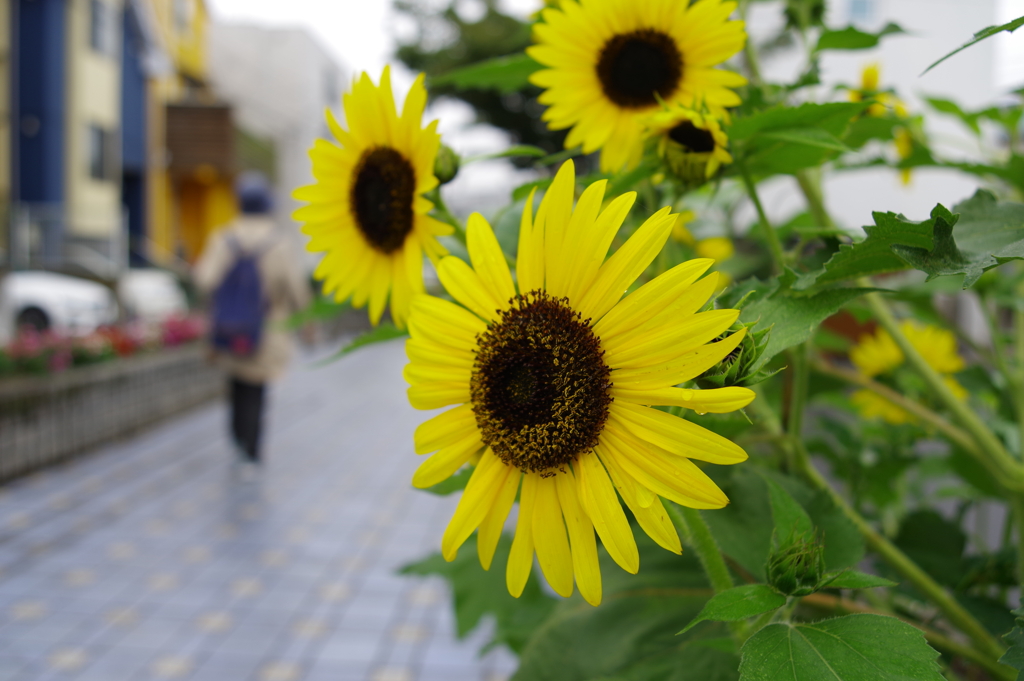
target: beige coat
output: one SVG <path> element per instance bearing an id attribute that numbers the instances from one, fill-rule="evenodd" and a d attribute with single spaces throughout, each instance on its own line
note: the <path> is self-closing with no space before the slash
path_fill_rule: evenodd
<path id="1" fill-rule="evenodd" d="M 290 332 L 285 329 L 285 321 L 292 313 L 305 307 L 310 301 L 310 288 L 300 268 L 298 259 L 289 236 L 278 229 L 272 219 L 264 216 L 242 215 L 233 224 L 210 235 L 203 252 L 193 270 L 194 281 L 201 292 L 208 296 L 218 287 L 234 262 L 234 255 L 226 236 L 232 235 L 245 251 L 264 250 L 258 262 L 263 293 L 268 305 L 259 348 L 254 356 L 247 358 L 238 358 L 222 352 L 216 352 L 216 360 L 231 376 L 250 383 L 263 383 L 277 378 L 284 372 L 290 359 L 292 347 Z"/>

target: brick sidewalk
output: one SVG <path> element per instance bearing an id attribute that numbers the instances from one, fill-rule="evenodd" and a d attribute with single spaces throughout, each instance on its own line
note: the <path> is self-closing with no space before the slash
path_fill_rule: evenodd
<path id="1" fill-rule="evenodd" d="M 401 341 L 365 349 L 320 369 L 301 363 L 271 392 L 266 465 L 257 481 L 243 482 L 230 459 L 223 406 L 206 407 L 80 460 L 0 488 L 0 680 L 53 679 L 104 681 L 159 679 L 294 681 L 494 681 L 509 677 L 515 660 L 503 650 L 476 657 L 480 639 L 455 641 L 448 593 L 443 581 L 395 576 L 395 568 L 435 550 L 456 500 L 413 491 L 408 482 L 418 462 L 410 447 L 413 427 L 425 417 L 407 406 L 401 372 L 405 359 Z"/>

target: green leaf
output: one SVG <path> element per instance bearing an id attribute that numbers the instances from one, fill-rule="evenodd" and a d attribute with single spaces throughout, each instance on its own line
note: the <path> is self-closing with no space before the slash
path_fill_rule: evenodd
<path id="1" fill-rule="evenodd" d="M 939 582 L 950 587 L 956 587 L 963 579 L 965 571 L 963 555 L 966 544 L 966 537 L 960 528 L 933 510 L 917 510 L 905 516 L 901 523 L 894 543 L 912 560 Z"/>
<path id="2" fill-rule="evenodd" d="M 775 527 L 776 543 L 783 542 L 792 537 L 804 536 L 812 534 L 813 526 L 811 519 L 801 505 L 785 490 L 777 483 L 770 479 L 766 479 Z"/>
<path id="3" fill-rule="evenodd" d="M 1024 258 L 1024 204 L 997 201 L 990 192 L 979 190 L 974 196 L 953 208 L 959 213 L 955 216 L 939 204 L 931 213 L 935 219 L 932 248 L 926 249 L 895 244 L 891 250 L 911 266 L 929 274 L 929 280 L 939 276 L 963 275 L 963 289 L 970 288 L 984 272 L 1011 260 Z"/>
<path id="4" fill-rule="evenodd" d="M 657 546 L 638 528 L 635 532 L 643 569 L 636 575 L 625 574 L 600 548 L 600 563 L 604 592 L 602 604 L 595 609 L 577 596 L 559 602 L 555 611 L 532 636 L 520 655 L 520 665 L 514 681 L 679 681 L 736 681 L 739 661 L 724 625 L 712 622 L 680 636 L 675 634 L 695 617 L 712 594 L 700 564 L 693 552 L 686 551 L 680 557 Z"/>
<path id="5" fill-rule="evenodd" d="M 963 111 L 960 106 L 951 100 L 934 97 L 925 98 L 929 105 L 937 111 L 957 117 L 977 135 L 981 135 L 981 130 L 978 121 L 980 117 L 980 113 L 968 113 Z"/>
<path id="6" fill-rule="evenodd" d="M 852 26 L 839 30 L 824 31 L 819 38 L 815 51 L 830 50 L 853 50 L 868 49 L 877 46 L 881 38 L 887 35 L 905 33 L 901 27 L 894 23 L 888 23 L 882 30 L 876 33 L 863 32 Z"/>
<path id="7" fill-rule="evenodd" d="M 314 363 L 315 367 L 323 366 L 339 359 L 362 347 L 407 336 L 407 331 L 398 329 L 391 321 L 385 321 L 374 328 L 358 336 L 334 354 L 327 358 Z"/>
<path id="8" fill-rule="evenodd" d="M 485 572 L 478 561 L 475 534 L 461 548 L 455 560 L 449 563 L 438 553 L 401 568 L 400 573 L 408 575 L 440 575 L 449 581 L 452 589 L 457 633 L 461 639 L 477 627 L 485 615 L 493 615 L 495 622 L 495 629 L 488 647 L 504 643 L 516 654 L 523 649 L 532 634 L 555 610 L 557 601 L 542 591 L 535 575 L 531 575 L 519 600 L 509 595 L 505 581 L 505 570 L 512 539 L 507 535 L 503 535 L 494 556 L 491 570 Z"/>
<path id="9" fill-rule="evenodd" d="M 923 75 L 942 62 L 963 50 L 976 44 L 1001 32 L 1012 32 L 1024 25 L 1024 16 L 1018 18 L 999 26 L 990 26 L 975 33 L 972 39 L 961 46 L 945 55 L 930 65 L 922 74 Z"/>
<path id="10" fill-rule="evenodd" d="M 778 354 L 809 339 L 819 325 L 849 302 L 871 289 L 847 288 L 826 290 L 810 295 L 798 295 L 783 287 L 781 280 L 774 279 L 767 282 L 756 284 L 741 310 L 740 322 L 757 322 L 752 331 L 771 328 L 765 350 L 749 371 L 753 374 Z"/>
<path id="11" fill-rule="evenodd" d="M 737 119 L 728 129 L 731 142 L 747 141 L 760 134 L 782 130 L 798 130 L 813 127 L 820 128 L 837 136 L 845 129 L 851 119 L 862 111 L 867 105 L 860 103 L 828 103 L 824 104 L 806 103 L 797 107 L 779 106 L 767 109 L 746 117 Z"/>
<path id="12" fill-rule="evenodd" d="M 1016 617 L 1014 626 L 1011 631 L 1003 636 L 1004 641 L 1009 645 L 1008 649 L 999 660 L 999 662 L 1019 670 L 1024 671 L 1024 607 L 1012 611 Z M 1022 598 L 1022 605 L 1024 605 L 1024 598 Z"/>
<path id="13" fill-rule="evenodd" d="M 844 571 L 826 574 L 820 584 L 820 588 L 851 589 L 863 589 L 879 587 L 896 587 L 898 583 L 878 576 L 853 570 L 844 570 Z"/>
<path id="14" fill-rule="evenodd" d="M 844 244 L 824 266 L 824 271 L 809 281 L 796 283 L 795 288 L 808 287 L 811 283 L 824 284 L 906 269 L 907 263 L 893 252 L 892 245 L 902 245 L 931 250 L 934 244 L 933 237 L 935 218 L 916 223 L 899 214 L 873 212 L 875 225 L 863 227 L 867 235 L 863 241 L 852 245 Z"/>
<path id="15" fill-rule="evenodd" d="M 774 610 L 785 605 L 787 598 L 764 584 L 748 584 L 723 591 L 717 594 L 707 603 L 694 620 L 678 633 L 683 634 L 701 621 L 721 621 L 732 622 L 742 620 Z"/>
<path id="16" fill-rule="evenodd" d="M 784 130 L 764 133 L 761 137 L 771 140 L 779 140 L 792 143 L 844 152 L 852 150 L 828 131 L 819 128 Z"/>
<path id="17" fill-rule="evenodd" d="M 284 323 L 286 328 L 292 330 L 297 329 L 308 323 L 313 322 L 334 319 L 352 309 L 349 302 L 336 303 L 332 296 L 318 296 L 307 307 L 292 314 Z"/>
<path id="18" fill-rule="evenodd" d="M 740 673 L 741 681 L 876 681 L 883 679 L 898 679 L 902 681 L 944 681 L 937 662 L 938 653 L 927 644 L 921 631 L 893 617 L 865 614 L 857 614 L 811 623 L 777 623 L 768 625 L 753 635 L 743 646 Z"/>
<path id="19" fill-rule="evenodd" d="M 544 158 L 548 156 L 548 152 L 542 148 L 531 145 L 515 145 L 500 152 L 474 157 L 463 159 L 462 163 L 464 164 L 476 161 L 502 158 L 521 157 Z"/>
<path id="20" fill-rule="evenodd" d="M 507 94 L 519 91 L 529 86 L 529 75 L 542 68 L 540 64 L 524 53 L 514 55 L 499 57 L 469 65 L 430 79 L 430 86 L 453 85 L 460 89 L 496 90 L 503 94 Z"/>
<path id="21" fill-rule="evenodd" d="M 840 140 L 850 123 L 868 104 L 862 103 L 832 103 L 822 104 L 806 103 L 796 107 L 776 106 L 736 120 L 728 130 L 737 163 L 727 169 L 729 173 L 738 173 L 743 166 L 755 176 L 790 173 L 820 164 L 848 149 Z"/>

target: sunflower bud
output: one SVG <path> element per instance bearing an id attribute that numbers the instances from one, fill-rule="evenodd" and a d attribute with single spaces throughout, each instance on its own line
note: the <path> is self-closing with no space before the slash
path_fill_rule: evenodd
<path id="1" fill-rule="evenodd" d="M 817 537 L 811 534 L 791 537 L 769 555 L 767 570 L 768 583 L 780 593 L 791 596 L 805 596 L 815 592 L 825 572 L 824 547 Z"/>
<path id="2" fill-rule="evenodd" d="M 683 185 L 692 188 L 702 185 L 715 175 L 723 163 L 732 163 L 732 158 L 726 149 L 728 140 L 718 120 L 710 115 L 680 106 L 676 106 L 663 109 L 650 116 L 644 124 L 648 138 L 656 140 L 658 153 L 662 159 L 665 169 Z"/>
<path id="3" fill-rule="evenodd" d="M 734 386 L 750 386 L 758 383 L 775 374 L 759 368 L 754 370 L 767 346 L 771 328 L 766 328 L 756 331 L 752 330 L 756 323 L 737 323 L 719 338 L 724 338 L 741 329 L 746 329 L 747 333 L 736 348 L 718 363 L 696 379 L 699 387 L 707 389 Z"/>
<path id="4" fill-rule="evenodd" d="M 455 179 L 460 167 L 461 159 L 459 155 L 446 145 L 441 144 L 435 159 L 434 169 L 434 173 L 441 185 L 446 184 Z"/>

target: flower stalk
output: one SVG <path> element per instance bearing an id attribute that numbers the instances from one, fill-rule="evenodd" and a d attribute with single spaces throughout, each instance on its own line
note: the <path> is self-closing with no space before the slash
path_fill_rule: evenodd
<path id="1" fill-rule="evenodd" d="M 748 194 L 755 207 L 767 243 L 772 257 L 773 267 L 776 274 L 782 274 L 785 262 L 785 256 L 778 236 L 767 216 L 760 199 L 754 182 L 744 162 L 737 159 L 737 166 L 740 170 L 742 178 Z"/>
<path id="2" fill-rule="evenodd" d="M 933 369 L 904 335 L 884 298 L 876 291 L 865 296 L 867 302 L 877 320 L 893 339 L 910 365 L 925 381 L 929 389 L 943 405 L 949 409 L 964 430 L 968 432 L 984 455 L 1000 474 L 997 479 L 1007 488 L 1016 492 L 1024 492 L 1024 467 L 1012 457 L 999 440 L 966 403 L 956 397 L 937 371 Z"/>

